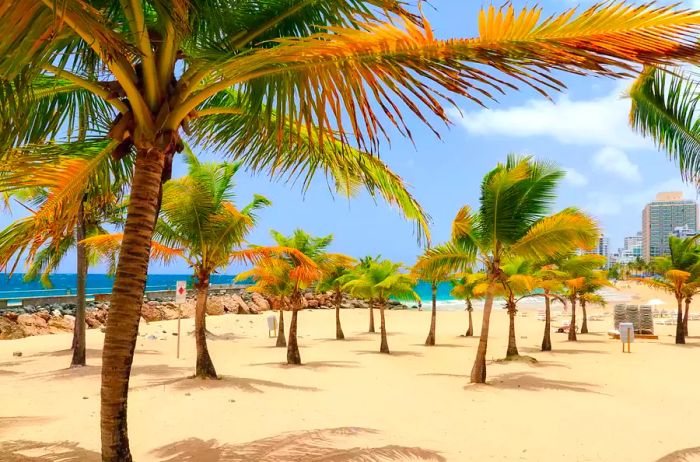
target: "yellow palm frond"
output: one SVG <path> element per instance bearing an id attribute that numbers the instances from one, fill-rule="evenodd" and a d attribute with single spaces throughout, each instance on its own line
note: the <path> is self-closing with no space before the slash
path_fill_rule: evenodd
<path id="1" fill-rule="evenodd" d="M 113 233 L 94 236 L 84 239 L 81 243 L 86 247 L 107 258 L 114 259 L 118 258 L 118 254 L 123 240 L 123 233 Z M 183 250 L 169 247 L 155 241 L 151 241 L 150 259 L 154 261 L 159 261 L 165 264 L 169 264 L 174 258 L 181 258 L 191 264 L 184 254 Z"/>

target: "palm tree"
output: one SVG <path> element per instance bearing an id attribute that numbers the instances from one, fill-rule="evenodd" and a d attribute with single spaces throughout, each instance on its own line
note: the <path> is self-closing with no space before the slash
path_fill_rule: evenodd
<path id="1" fill-rule="evenodd" d="M 580 305 L 581 305 L 583 317 L 580 334 L 588 334 L 587 315 L 586 307 L 588 303 L 592 303 L 600 305 L 605 305 L 605 299 L 596 292 L 603 287 L 612 285 L 609 280 L 609 276 L 607 271 L 595 271 L 591 277 L 587 277 L 583 286 L 579 294 Z"/>
<path id="2" fill-rule="evenodd" d="M 281 247 L 294 249 L 313 263 L 313 267 L 304 266 L 297 263 L 288 261 L 288 277 L 290 284 L 289 300 L 292 311 L 292 317 L 287 345 L 287 364 L 300 365 L 301 361 L 297 337 L 298 311 L 302 309 L 302 299 L 304 290 L 321 278 L 323 273 L 323 269 L 332 267 L 336 262 L 343 261 L 346 257 L 341 255 L 328 253 L 327 249 L 333 240 L 333 236 L 317 237 L 312 236 L 300 229 L 296 229 L 290 236 L 286 236 L 274 230 L 270 230 L 273 240 Z M 256 275 L 250 273 L 252 277 Z"/>
<path id="3" fill-rule="evenodd" d="M 473 326 L 472 315 L 473 309 L 472 300 L 481 298 L 481 294 L 476 290 L 486 279 L 486 275 L 483 273 L 463 273 L 461 276 L 450 281 L 453 287 L 450 294 L 456 298 L 465 300 L 466 305 L 466 309 L 468 312 L 468 327 L 465 336 L 470 338 L 473 334 Z"/>
<path id="4" fill-rule="evenodd" d="M 640 278 L 639 281 L 653 288 L 663 290 L 673 294 L 677 302 L 677 322 L 675 344 L 685 344 L 685 338 L 683 324 L 683 301 L 688 290 L 687 286 L 692 275 L 688 272 L 676 269 L 671 269 L 664 274 L 662 278 Z"/>
<path id="5" fill-rule="evenodd" d="M 436 342 L 436 322 L 437 300 L 437 290 L 440 283 L 449 279 L 449 274 L 441 269 L 431 271 L 427 268 L 422 266 L 417 262 L 412 269 L 412 276 L 417 279 L 425 281 L 429 283 L 431 287 L 431 321 L 428 335 L 425 342 L 425 346 L 434 346 Z"/>
<path id="6" fill-rule="evenodd" d="M 661 65 L 696 56 L 696 13 L 648 5 L 635 8 L 615 3 L 592 6 L 578 17 L 571 12 L 540 21 L 541 9 L 526 9 L 516 15 L 513 6 L 485 11 L 477 39 L 437 40 L 427 20 L 407 11 L 394 0 L 227 2 L 157 0 L 153 2 L 73 0 L 60 1 L 9 0 L 0 11 L 0 71 L 0 147 L 14 147 L 60 137 L 81 120 L 90 125 L 99 117 L 111 122 L 108 149 L 117 159 L 135 150 L 135 168 L 103 352 L 102 393 L 102 456 L 105 461 L 131 462 L 126 423 L 128 385 L 149 258 L 149 247 L 160 207 L 161 185 L 169 179 L 174 155 L 181 150 L 184 135 L 203 146 L 229 152 L 254 170 L 302 176 L 306 186 L 318 169 L 327 172 L 349 193 L 360 183 L 396 203 L 425 230 L 426 219 L 398 178 L 374 158 L 347 146 L 352 140 L 360 149 L 376 151 L 387 122 L 410 136 L 401 111 L 406 107 L 428 124 L 427 112 L 447 121 L 443 105 L 445 90 L 479 101 L 514 85 L 501 76 L 518 80 L 540 91 L 564 87 L 552 70 L 620 77 L 637 63 Z M 379 118 L 373 107 L 388 115 Z"/>
<path id="7" fill-rule="evenodd" d="M 345 339 L 340 319 L 340 309 L 342 302 L 344 291 L 343 287 L 347 282 L 353 278 L 351 265 L 353 261 L 350 257 L 344 256 L 343 260 L 334 262 L 329 267 L 323 269 L 323 275 L 316 288 L 317 291 L 322 292 L 332 291 L 334 300 L 336 319 L 336 339 L 341 340 Z"/>
<path id="8" fill-rule="evenodd" d="M 576 330 L 576 303 L 589 286 L 602 285 L 609 284 L 605 272 L 595 270 L 604 265 L 606 260 L 604 256 L 592 254 L 586 255 L 574 255 L 561 260 L 558 265 L 559 269 L 566 275 L 564 282 L 566 289 L 566 296 L 569 300 L 571 304 L 571 317 L 568 335 L 568 341 L 577 341 Z"/>
<path id="9" fill-rule="evenodd" d="M 88 267 L 97 261 L 97 256 L 82 245 L 81 241 L 87 237 L 106 234 L 105 224 L 122 225 L 125 208 L 121 200 L 125 193 L 125 186 L 130 180 L 130 158 L 118 163 L 106 154 L 100 155 L 104 143 L 83 140 L 71 144 L 72 151 L 67 151 L 63 145 L 55 146 L 49 145 L 37 146 L 23 154 L 23 160 L 33 168 L 4 172 L 0 177 L 0 188 L 14 196 L 31 215 L 13 222 L 0 232 L 0 269 L 13 273 L 22 257 L 26 260 L 27 269 L 23 280 L 27 281 L 39 279 L 44 287 L 52 288 L 51 276 L 71 249 L 76 248 L 76 273 L 77 297 L 71 363 L 71 367 L 86 366 L 85 325 L 85 302 Z M 70 194 L 78 195 L 79 199 L 77 208 L 64 209 L 60 205 L 62 198 Z M 70 225 L 56 227 L 54 222 L 62 222 Z M 73 184 L 73 190 L 66 190 L 65 184 Z"/>
<path id="10" fill-rule="evenodd" d="M 368 333 L 375 333 L 374 312 L 374 306 L 375 302 L 371 290 L 367 290 L 362 292 L 360 287 L 356 287 L 353 294 L 356 297 L 366 300 L 369 306 L 369 322 Z M 353 270 L 351 274 L 348 278 L 350 280 L 361 278 L 366 270 L 368 270 L 371 264 L 382 261 L 381 255 L 375 256 L 366 256 L 360 259 L 359 262 Z"/>
<path id="11" fill-rule="evenodd" d="M 217 379 L 217 373 L 208 351 L 206 339 L 206 309 L 211 275 L 237 261 L 254 262 L 275 255 L 285 255 L 300 266 L 313 265 L 306 257 L 295 249 L 283 246 L 243 248 L 247 236 L 255 226 L 257 219 L 257 211 L 271 204 L 265 197 L 255 195 L 250 203 L 240 210 L 232 202 L 235 186 L 234 177 L 241 163 L 201 163 L 193 153 L 186 151 L 188 175 L 164 183 L 160 218 L 154 231 L 154 241 L 151 245 L 152 257 L 167 262 L 176 257 L 182 258 L 193 270 L 197 295 L 195 310 L 196 370 L 195 376 L 204 379 Z M 93 237 L 84 241 L 85 245 L 107 253 L 117 251 L 123 238 L 121 233 Z"/>
<path id="12" fill-rule="evenodd" d="M 516 358 L 520 356 L 517 347 L 517 342 L 515 332 L 515 316 L 517 312 L 517 302 L 532 293 L 536 285 L 536 280 L 532 274 L 532 262 L 522 257 L 517 257 L 504 262 L 501 268 L 503 273 L 502 284 L 502 290 L 495 292 L 505 296 L 507 309 L 509 317 L 509 332 L 506 359 Z"/>
<path id="13" fill-rule="evenodd" d="M 481 186 L 480 208 L 474 213 L 467 205 L 459 211 L 452 225 L 452 242 L 433 248 L 426 253 L 422 264 L 432 268 L 442 268 L 448 271 L 461 271 L 472 266 L 477 257 L 481 259 L 487 275 L 487 286 L 480 340 L 471 376 L 472 383 L 486 383 L 486 357 L 490 317 L 495 293 L 506 281 L 502 266 L 505 259 L 520 257 L 543 261 L 547 259 L 565 255 L 580 247 L 588 247 L 593 245 L 599 234 L 597 226 L 592 219 L 576 209 L 567 209 L 552 215 L 547 215 L 554 198 L 554 191 L 564 172 L 548 163 L 535 161 L 530 158 L 510 155 L 505 164 L 500 164 L 485 176 Z"/>
<path id="14" fill-rule="evenodd" d="M 388 345 L 385 318 L 385 309 L 389 298 L 420 300 L 418 294 L 413 290 L 414 280 L 407 275 L 400 272 L 402 265 L 388 260 L 383 260 L 379 262 L 371 262 L 367 268 L 363 268 L 361 277 L 352 279 L 343 288 L 352 294 L 371 294 L 371 298 L 379 305 L 380 313 L 380 330 L 381 334 L 380 353 L 390 354 Z"/>
<path id="15" fill-rule="evenodd" d="M 536 279 L 536 285 L 541 289 L 545 304 L 545 325 L 541 347 L 541 351 L 552 351 L 551 334 L 551 302 L 553 298 L 565 302 L 558 293 L 562 291 L 564 286 L 563 282 L 566 277 L 566 273 L 559 271 L 555 263 L 544 263 L 535 271 L 534 276 Z"/>

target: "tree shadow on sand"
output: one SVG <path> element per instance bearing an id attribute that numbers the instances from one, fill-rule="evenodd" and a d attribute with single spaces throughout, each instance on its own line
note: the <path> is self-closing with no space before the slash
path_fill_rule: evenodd
<path id="1" fill-rule="evenodd" d="M 498 375 L 488 385 L 501 389 L 514 389 L 531 391 L 550 390 L 566 391 L 607 395 L 596 390 L 597 385 L 590 383 L 572 381 L 554 380 L 536 376 L 531 374 L 519 372 L 515 372 Z M 475 388 L 469 385 L 464 388 Z"/>
<path id="2" fill-rule="evenodd" d="M 77 444 L 69 441 L 52 443 L 21 440 L 13 441 L 0 441 L 0 459 L 4 462 L 100 462 L 100 454 L 96 452 L 80 448 Z"/>
<path id="3" fill-rule="evenodd" d="M 79 367 L 62 369 L 30 375 L 27 379 L 68 380 L 82 377 L 99 376 L 101 373 L 101 366 L 93 365 Z M 131 375 L 133 377 L 141 375 L 153 375 L 157 376 L 180 375 L 191 371 L 191 368 L 177 367 L 173 367 L 163 364 L 156 364 L 152 365 L 142 365 L 132 366 Z"/>
<path id="4" fill-rule="evenodd" d="M 0 435 L 5 429 L 23 426 L 39 425 L 47 422 L 52 419 L 47 417 L 33 416 L 13 416 L 9 417 L 0 417 Z"/>
<path id="5" fill-rule="evenodd" d="M 364 447 L 355 447 L 344 449 L 334 447 L 334 440 L 339 441 L 346 438 L 378 433 L 377 431 L 363 428 L 346 427 L 286 433 L 246 443 L 236 445 L 220 444 L 215 440 L 204 441 L 196 438 L 191 438 L 162 447 L 151 452 L 165 462 L 276 462 L 280 461 L 329 462 L 396 461 L 429 461 L 446 462 L 445 458 L 435 451 L 421 448 L 392 445 L 372 448 Z"/>
<path id="6" fill-rule="evenodd" d="M 131 388 L 135 390 L 161 386 L 171 386 L 176 389 L 185 391 L 198 389 L 202 390 L 224 388 L 231 388 L 250 393 L 264 393 L 264 388 L 277 388 L 301 391 L 321 391 L 321 389 L 315 387 L 291 385 L 273 381 L 249 378 L 228 376 L 222 376 L 218 379 L 210 380 L 212 379 L 205 380 L 191 376 L 179 377 L 166 380 L 161 380 L 153 381 L 147 385 Z"/>
<path id="7" fill-rule="evenodd" d="M 675 451 L 657 460 L 656 462 L 700 462 L 700 447 L 693 447 Z"/>

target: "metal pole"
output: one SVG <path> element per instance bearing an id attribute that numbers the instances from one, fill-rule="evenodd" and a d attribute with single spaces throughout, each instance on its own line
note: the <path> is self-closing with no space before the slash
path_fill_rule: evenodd
<path id="1" fill-rule="evenodd" d="M 180 355 L 180 347 L 181 327 L 181 317 L 182 313 L 181 308 L 181 304 L 178 304 L 178 313 L 177 334 L 177 359 L 179 359 Z"/>

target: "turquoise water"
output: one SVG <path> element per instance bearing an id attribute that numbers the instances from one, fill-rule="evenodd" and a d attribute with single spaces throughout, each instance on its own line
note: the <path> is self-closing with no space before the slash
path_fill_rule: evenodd
<path id="1" fill-rule="evenodd" d="M 23 282 L 23 274 L 14 274 L 11 278 L 4 274 L 0 274 L 0 299 L 6 299 L 15 300 L 29 297 L 58 295 L 75 294 L 76 284 L 76 274 L 55 274 L 50 277 L 53 284 L 53 289 L 44 289 L 39 281 Z M 147 280 L 147 291 L 175 289 L 176 280 L 184 280 L 191 283 L 192 275 L 179 275 L 149 274 Z M 104 274 L 89 274 L 87 281 L 87 295 L 110 293 L 114 279 Z M 420 282 L 414 288 L 424 303 L 429 303 L 431 299 L 430 283 Z M 453 300 L 449 293 L 452 287 L 450 283 L 443 283 L 438 286 L 437 300 L 442 301 L 449 301 Z M 231 284 L 235 275 L 212 275 L 211 284 Z"/>

